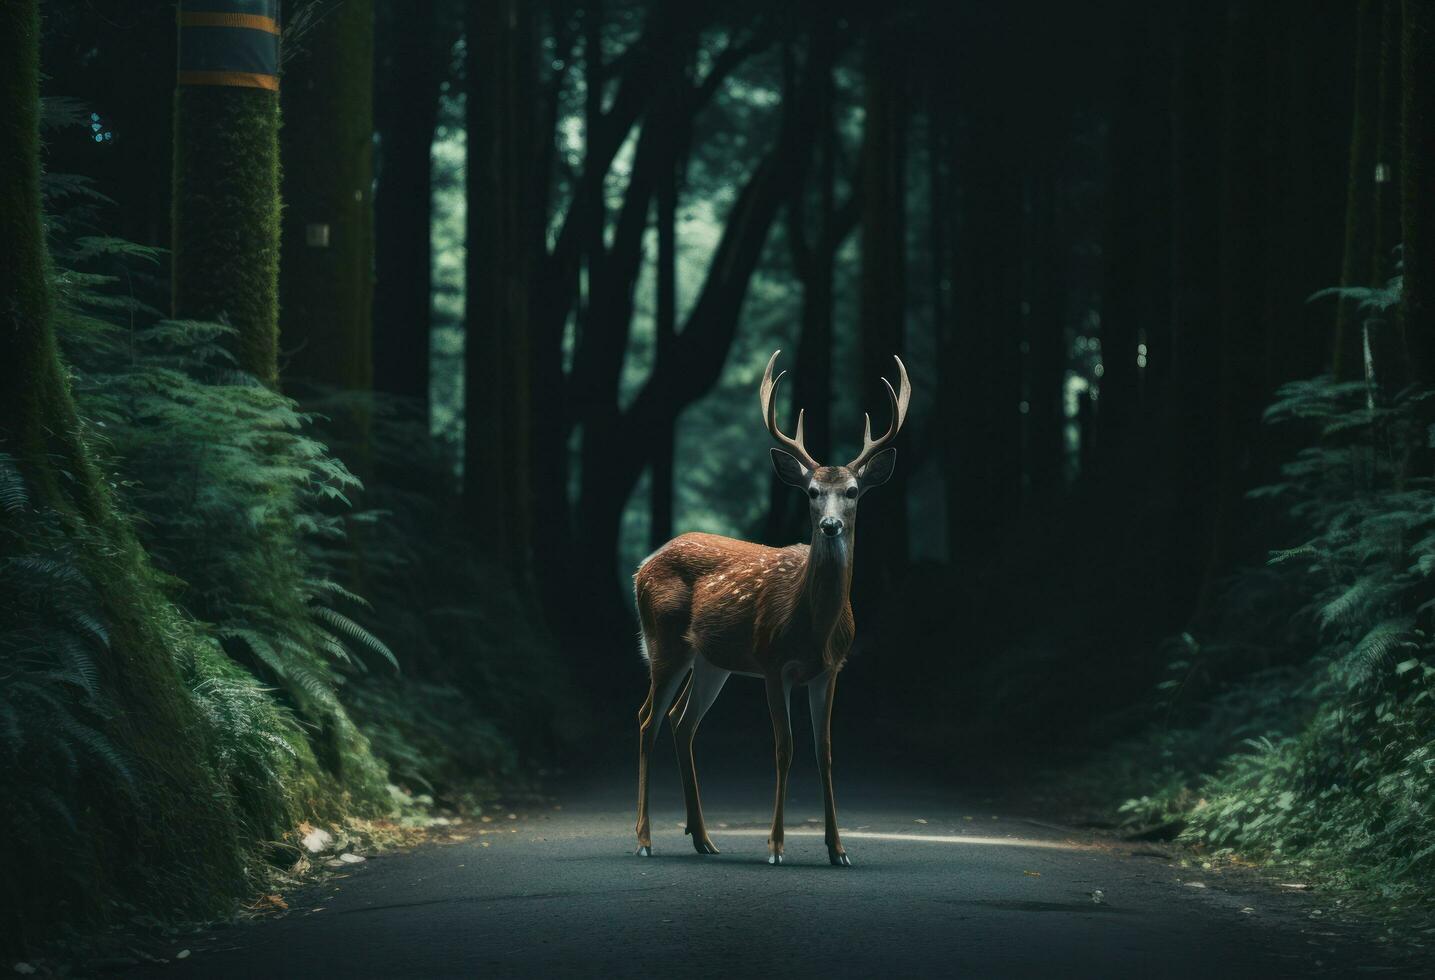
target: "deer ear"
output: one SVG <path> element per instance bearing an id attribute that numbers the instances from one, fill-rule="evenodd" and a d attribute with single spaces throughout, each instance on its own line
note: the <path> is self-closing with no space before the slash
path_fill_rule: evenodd
<path id="1" fill-rule="evenodd" d="M 870 489 L 885 484 L 893 474 L 895 468 L 896 448 L 888 448 L 876 454 L 862 468 L 857 475 L 863 493 Z"/>
<path id="2" fill-rule="evenodd" d="M 781 481 L 789 485 L 806 489 L 813 472 L 807 468 L 794 456 L 778 448 L 772 448 L 770 451 L 775 472 Z"/>

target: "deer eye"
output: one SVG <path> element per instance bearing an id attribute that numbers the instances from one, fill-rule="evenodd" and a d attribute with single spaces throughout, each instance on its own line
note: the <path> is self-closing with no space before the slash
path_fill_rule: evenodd
<path id="1" fill-rule="evenodd" d="M 849 486 L 844 495 L 849 499 L 855 499 L 858 495 L 858 488 L 855 486 Z"/>
<path id="2" fill-rule="evenodd" d="M 808 490 L 808 494 L 809 498 L 815 500 L 819 494 L 818 490 L 814 487 L 810 487 Z"/>

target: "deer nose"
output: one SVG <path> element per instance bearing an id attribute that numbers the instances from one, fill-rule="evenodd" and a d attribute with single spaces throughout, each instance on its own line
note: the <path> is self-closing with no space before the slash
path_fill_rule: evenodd
<path id="1" fill-rule="evenodd" d="M 835 536 L 841 533 L 844 527 L 843 522 L 838 518 L 830 516 L 825 516 L 819 522 L 819 529 L 826 535 L 830 537 Z"/>

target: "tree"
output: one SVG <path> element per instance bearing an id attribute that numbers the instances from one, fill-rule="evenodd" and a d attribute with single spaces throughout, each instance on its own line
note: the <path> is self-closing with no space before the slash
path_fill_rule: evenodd
<path id="1" fill-rule="evenodd" d="M 793 373 L 791 404 L 805 411 L 805 443 L 816 459 L 830 465 L 842 462 L 830 458 L 833 449 L 832 430 L 835 263 L 837 254 L 857 225 L 861 213 L 858 181 L 853 179 L 853 189 L 843 204 L 837 204 L 838 164 L 842 149 L 837 129 L 836 108 L 836 81 L 831 66 L 817 79 L 816 106 L 818 129 L 814 155 L 815 181 L 798 183 L 786 208 L 786 236 L 794 275 L 802 290 L 801 324 Z M 774 475 L 770 484 L 768 521 L 765 540 L 780 545 L 802 538 L 809 530 L 806 503 Z M 838 31 L 837 20 L 831 17 L 815 29 L 826 34 Z M 824 37 L 817 51 L 835 53 L 834 37 Z"/>
<path id="2" fill-rule="evenodd" d="M 1428 381 L 1435 375 L 1435 192 L 1431 192 L 1435 184 L 1435 8 L 1419 0 L 1405 0 L 1401 55 L 1402 90 L 1401 219 L 1404 248 L 1404 286 L 1402 325 L 1413 378 Z"/>
<path id="3" fill-rule="evenodd" d="M 677 335 L 677 207 L 681 174 L 686 153 L 687 135 L 668 140 L 665 154 L 659 162 L 655 200 L 657 247 L 655 277 L 656 307 L 654 372 L 668 371 Z M 655 549 L 671 538 L 673 533 L 673 473 L 676 431 L 676 417 L 661 422 L 653 437 L 653 457 L 650 470 L 650 544 Z M 660 96 L 655 111 L 665 126 L 686 127 L 689 122 L 681 116 L 681 94 L 684 86 L 672 85 Z M 679 74 L 685 76 L 685 71 L 680 65 Z"/>
<path id="4" fill-rule="evenodd" d="M 150 895 L 158 880 L 164 881 L 164 909 L 212 910 L 217 889 L 236 889 L 241 879 L 241 836 L 227 795 L 206 765 L 207 739 L 179 670 L 195 656 L 197 642 L 191 626 L 169 603 L 129 523 L 111 499 L 109 483 L 93 457 L 58 354 L 52 323 L 46 247 L 40 209 L 38 1 L 20 0 L 0 6 L 0 106 L 0 248 L 7 258 L 0 266 L 0 454 L 19 465 L 35 510 L 54 515 L 75 564 L 73 572 L 87 579 L 99 603 L 109 647 L 93 681 L 117 708 L 94 736 L 133 766 L 139 785 L 165 787 L 163 806 L 150 811 L 140 795 L 94 777 L 78 789 L 81 798 L 57 801 L 83 828 L 77 837 L 88 854 L 88 869 L 99 867 L 138 896 Z M 7 832 L 0 846 L 7 873 L 3 888 L 7 907 L 23 911 L 23 924 L 51 924 L 62 907 L 67 917 L 99 911 L 95 897 L 56 874 L 56 856 L 13 853 L 20 839 Z M 27 505 L 0 508 L 0 557 L 23 562 Z"/>
<path id="5" fill-rule="evenodd" d="M 203 0 L 182 0 L 181 24 L 190 18 L 195 30 L 212 32 L 203 46 L 187 46 L 182 26 L 174 117 L 173 313 L 178 318 L 226 321 L 236 332 L 232 344 L 238 366 L 272 387 L 278 382 L 278 279 L 280 232 L 279 161 L 279 117 L 276 0 L 266 0 L 257 7 L 273 26 L 270 30 L 207 24 L 205 19 L 224 16 L 207 13 Z M 273 36 L 273 47 L 261 48 L 264 72 L 235 72 L 264 33 Z"/>
<path id="6" fill-rule="evenodd" d="M 438 0 L 419 0 L 400 9 L 390 3 L 379 6 L 381 28 L 376 33 L 378 49 L 375 92 L 375 119 L 378 132 L 377 177 L 374 205 L 376 289 L 374 305 L 373 365 L 374 389 L 411 400 L 426 419 L 429 395 L 430 356 L 432 147 L 436 130 L 441 87 L 447 76 L 454 34 L 438 15 Z"/>
<path id="7" fill-rule="evenodd" d="M 531 525 L 530 496 L 531 385 L 529 292 L 542 223 L 533 219 L 541 211 L 533 172 L 540 157 L 533 148 L 535 122 L 531 115 L 535 88 L 532 8 L 521 0 L 472 4 L 468 21 L 468 142 L 465 388 L 465 474 L 463 496 L 465 509 L 480 548 L 521 576 L 526 575 Z"/>
<path id="8" fill-rule="evenodd" d="M 906 183 L 909 80 L 905 68 L 905 45 L 889 24 L 879 20 L 868 34 L 864 97 L 865 114 L 861 162 L 861 244 L 862 252 L 860 314 L 863 406 L 876 418 L 872 423 L 879 435 L 886 414 L 887 397 L 879 379 L 896 370 L 891 358 L 905 350 L 906 292 Z M 906 491 L 908 467 L 899 467 L 886 493 L 872 496 L 864 509 L 866 559 L 858 565 L 855 592 L 860 601 L 872 602 L 908 561 L 908 529 Z"/>
<path id="9" fill-rule="evenodd" d="M 281 337 L 291 360 L 284 368 L 286 377 L 349 390 L 369 391 L 373 375 L 373 118 L 374 0 L 349 0 L 337 5 L 309 0 L 294 15 L 309 22 L 288 50 L 282 99 L 285 123 L 281 136 L 284 202 L 280 278 Z"/>
<path id="10" fill-rule="evenodd" d="M 989 6 L 971 11 L 962 51 L 960 91 L 985 94 L 964 104 L 966 124 L 951 145 L 953 178 L 961 194 L 963 231 L 951 251 L 955 289 L 953 340 L 940 358 L 940 389 L 951 392 L 951 408 L 960 424 L 950 426 L 946 438 L 949 553 L 971 556 L 969 567 L 982 570 L 1021 506 L 1020 433 L 1022 256 L 1021 251 L 1023 195 L 1017 121 L 1020 62 L 1010 57 L 1017 34 L 1010 11 Z"/>

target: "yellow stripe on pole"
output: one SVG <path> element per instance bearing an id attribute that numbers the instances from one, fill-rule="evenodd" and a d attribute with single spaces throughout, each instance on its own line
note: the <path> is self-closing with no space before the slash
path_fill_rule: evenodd
<path id="1" fill-rule="evenodd" d="M 204 85 L 259 88 L 274 91 L 279 90 L 279 81 L 277 76 L 257 73 L 222 71 L 179 71 L 177 80 L 182 85 Z"/>
<path id="2" fill-rule="evenodd" d="M 278 36 L 281 32 L 279 26 L 273 18 L 260 15 L 216 12 L 200 12 L 182 11 L 179 16 L 181 27 L 225 27 L 255 29 Z"/>

